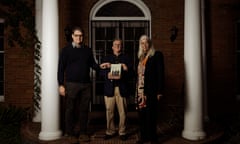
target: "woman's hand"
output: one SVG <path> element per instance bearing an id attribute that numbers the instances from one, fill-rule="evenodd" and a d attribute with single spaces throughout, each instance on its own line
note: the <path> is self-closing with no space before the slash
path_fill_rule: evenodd
<path id="1" fill-rule="evenodd" d="M 158 102 L 159 101 L 163 95 L 162 94 L 158 94 L 157 97 Z"/>

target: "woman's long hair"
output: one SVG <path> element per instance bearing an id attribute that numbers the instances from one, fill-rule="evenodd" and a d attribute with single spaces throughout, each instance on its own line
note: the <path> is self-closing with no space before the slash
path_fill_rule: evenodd
<path id="1" fill-rule="evenodd" d="M 142 35 L 139 40 L 139 44 L 138 57 L 140 60 L 146 56 L 146 55 L 150 57 L 154 55 L 155 51 L 152 41 L 147 35 Z M 143 53 L 145 52 L 142 50 L 141 44 L 140 44 L 142 40 L 146 40 L 149 46 L 149 51 L 148 49 L 147 53 Z"/>

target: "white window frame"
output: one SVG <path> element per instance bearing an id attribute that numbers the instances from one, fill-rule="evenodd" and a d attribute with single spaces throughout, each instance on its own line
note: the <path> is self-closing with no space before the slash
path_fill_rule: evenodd
<path id="1" fill-rule="evenodd" d="M 6 86 L 3 85 L 3 95 L 0 95 L 0 102 L 4 102 L 5 101 L 4 96 L 4 87 Z M 0 22 L 1 24 L 5 22 L 5 20 L 1 18 L 0 17 Z M 3 53 L 4 54 L 5 53 L 4 48 L 1 52 L 0 50 L 0 53 Z M 5 72 L 3 72 L 3 82 L 4 84 L 4 76 Z M 5 56 L 3 55 L 3 59 L 5 59 Z M 5 64 L 3 64 L 3 67 L 5 67 Z M 0 37 L 5 37 L 3 36 L 5 35 L 1 36 Z"/>

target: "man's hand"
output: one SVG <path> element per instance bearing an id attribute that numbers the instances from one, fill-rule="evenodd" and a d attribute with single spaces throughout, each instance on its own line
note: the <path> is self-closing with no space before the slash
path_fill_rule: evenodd
<path id="1" fill-rule="evenodd" d="M 60 87 L 59 85 L 59 93 L 61 96 L 65 96 L 66 95 L 65 88 L 65 87 L 61 85 Z"/>
<path id="2" fill-rule="evenodd" d="M 103 69 L 110 68 L 111 67 L 111 63 L 105 62 L 107 63 L 104 63 L 100 64 L 100 68 Z"/>
<path id="3" fill-rule="evenodd" d="M 128 69 L 127 65 L 123 63 L 121 63 L 121 65 L 124 71 L 127 71 Z"/>

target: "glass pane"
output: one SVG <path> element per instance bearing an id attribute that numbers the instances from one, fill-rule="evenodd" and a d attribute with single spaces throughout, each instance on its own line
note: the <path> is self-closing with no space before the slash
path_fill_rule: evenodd
<path id="1" fill-rule="evenodd" d="M 0 68 L 0 82 L 3 82 L 3 77 L 4 79 L 3 74 L 4 76 L 4 72 L 3 68 Z"/>
<path id="2" fill-rule="evenodd" d="M 0 36 L 3 36 L 4 32 L 4 23 L 0 23 Z"/>
<path id="3" fill-rule="evenodd" d="M 130 40 L 134 38 L 134 28 L 128 27 L 130 28 L 124 28 L 125 41 L 126 40 Z"/>
<path id="4" fill-rule="evenodd" d="M 238 52 L 237 55 L 237 76 L 236 80 L 237 84 L 237 94 L 240 94 L 240 52 Z"/>
<path id="5" fill-rule="evenodd" d="M 101 60 L 102 58 L 105 54 L 105 42 L 103 41 L 100 41 L 96 42 L 96 57 L 98 62 L 101 63 Z"/>
<path id="6" fill-rule="evenodd" d="M 137 27 L 139 28 L 135 28 L 135 40 L 139 40 L 140 36 L 144 34 L 148 34 L 144 31 L 146 30 L 143 28 Z"/>
<path id="7" fill-rule="evenodd" d="M 0 53 L 0 67 L 1 69 L 4 65 L 4 54 L 2 53 Z"/>
<path id="8" fill-rule="evenodd" d="M 106 39 L 112 41 L 116 36 L 116 28 L 110 27 L 111 28 L 107 28 L 107 29 L 106 32 L 107 30 Z"/>
<path id="9" fill-rule="evenodd" d="M 132 41 L 129 42 L 125 42 L 124 51 L 122 51 L 126 54 L 130 54 L 133 55 L 134 53 L 134 42 L 130 42 Z"/>
<path id="10" fill-rule="evenodd" d="M 240 23 L 237 23 L 237 50 L 240 51 Z"/>
<path id="11" fill-rule="evenodd" d="M 3 82 L 0 82 L 0 95 L 4 95 L 4 86 Z"/>
<path id="12" fill-rule="evenodd" d="M 96 28 L 96 40 L 104 40 L 105 38 L 105 28 Z"/>
<path id="13" fill-rule="evenodd" d="M 0 51 L 3 51 L 4 49 L 4 40 L 1 36 L 0 38 Z"/>
<path id="14" fill-rule="evenodd" d="M 113 53 L 112 48 L 112 40 L 107 42 L 106 55 L 112 54 Z"/>

